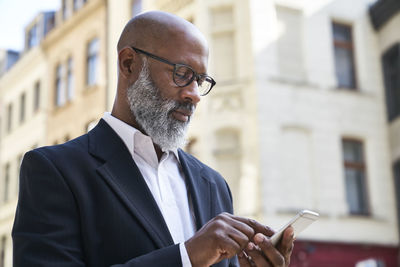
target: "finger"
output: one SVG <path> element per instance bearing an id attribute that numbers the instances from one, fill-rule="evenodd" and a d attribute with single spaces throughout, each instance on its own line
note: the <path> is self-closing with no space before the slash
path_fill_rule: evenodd
<path id="1" fill-rule="evenodd" d="M 247 257 L 247 255 L 245 255 L 243 251 L 239 253 L 238 256 L 239 263 L 241 267 L 251 267 L 251 265 Z"/>
<path id="2" fill-rule="evenodd" d="M 242 222 L 254 229 L 255 232 L 257 233 L 261 233 L 269 237 L 273 235 L 275 232 L 274 230 L 267 226 L 260 223 L 253 219 L 236 216 L 234 216 L 232 215 L 234 219 Z"/>
<path id="3" fill-rule="evenodd" d="M 250 257 L 253 262 L 255 266 L 272 266 L 268 260 L 260 249 L 257 249 L 257 246 L 251 242 L 250 242 L 246 248 L 245 251 L 249 257 Z"/>
<path id="4" fill-rule="evenodd" d="M 253 228 L 252 227 L 241 220 L 243 218 L 227 213 L 222 213 L 217 216 L 217 219 L 221 219 L 225 221 L 228 224 L 241 232 L 247 236 L 249 240 L 254 237 L 255 232 Z"/>
<path id="5" fill-rule="evenodd" d="M 241 250 L 242 250 L 246 247 L 250 240 L 245 234 L 235 228 L 231 228 L 227 234 L 232 240 L 236 242 L 240 249 Z"/>
<path id="6" fill-rule="evenodd" d="M 255 235 L 254 240 L 255 244 L 259 246 L 264 255 L 269 261 L 272 265 L 272 266 L 281 267 L 286 266 L 284 256 L 275 248 L 267 237 L 259 233 Z"/>
<path id="7" fill-rule="evenodd" d="M 284 232 L 283 237 L 278 246 L 278 249 L 284 257 L 285 259 L 286 264 L 288 265 L 290 261 L 291 254 L 293 250 L 294 244 L 294 231 L 293 227 L 288 227 Z"/>

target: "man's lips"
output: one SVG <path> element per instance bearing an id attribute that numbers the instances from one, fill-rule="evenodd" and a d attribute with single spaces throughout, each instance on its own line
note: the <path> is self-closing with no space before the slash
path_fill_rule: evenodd
<path id="1" fill-rule="evenodd" d="M 185 122 L 187 122 L 192 114 L 192 112 L 185 110 L 181 110 L 177 109 L 179 110 L 174 110 L 172 113 L 175 119 Z"/>

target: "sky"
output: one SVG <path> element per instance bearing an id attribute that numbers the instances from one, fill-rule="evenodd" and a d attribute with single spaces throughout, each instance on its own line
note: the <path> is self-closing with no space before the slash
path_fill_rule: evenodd
<path id="1" fill-rule="evenodd" d="M 60 6 L 61 0 L 0 0 L 0 49 L 22 50 L 24 45 L 24 28 L 39 12 L 44 11 L 57 10 Z"/>

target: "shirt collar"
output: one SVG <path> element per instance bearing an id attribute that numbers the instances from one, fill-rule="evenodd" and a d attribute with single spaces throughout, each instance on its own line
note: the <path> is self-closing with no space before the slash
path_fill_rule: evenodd
<path id="1" fill-rule="evenodd" d="M 138 149 L 139 143 L 142 149 L 153 149 L 155 154 L 153 143 L 151 137 L 144 134 L 134 127 L 128 124 L 113 116 L 112 116 L 110 112 L 105 112 L 102 118 L 106 121 L 109 125 L 119 136 L 125 144 L 132 156 L 135 152 L 135 140 L 137 143 L 136 150 Z M 168 153 L 172 152 L 175 156 L 179 163 L 180 162 L 177 149 L 162 152 Z M 143 146 L 140 144 L 144 144 Z"/>

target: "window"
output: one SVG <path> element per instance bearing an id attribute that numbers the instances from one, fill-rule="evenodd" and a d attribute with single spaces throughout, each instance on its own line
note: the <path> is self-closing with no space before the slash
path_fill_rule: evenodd
<path id="1" fill-rule="evenodd" d="M 213 55 L 213 70 L 216 79 L 222 82 L 227 81 L 232 81 L 236 76 L 236 55 L 235 51 L 236 47 L 235 42 L 235 30 L 234 13 L 232 7 L 224 7 L 226 8 L 211 10 L 210 17 L 212 29 L 212 48 L 214 52 Z"/>
<path id="2" fill-rule="evenodd" d="M 20 154 L 17 158 L 17 173 L 16 171 L 17 176 L 15 177 L 17 177 L 15 187 L 15 193 L 16 191 L 18 195 L 19 189 L 19 179 L 21 166 L 23 158 L 23 154 Z"/>
<path id="3" fill-rule="evenodd" d="M 334 47 L 335 67 L 337 82 L 339 88 L 355 89 L 356 87 L 355 68 L 353 50 L 352 27 L 344 24 L 333 23 L 333 33 Z"/>
<path id="4" fill-rule="evenodd" d="M 74 84 L 73 67 L 73 61 L 71 57 L 70 57 L 67 62 L 67 96 L 66 96 L 68 101 L 72 100 L 74 95 Z"/>
<path id="5" fill-rule="evenodd" d="M 4 181 L 3 198 L 3 202 L 7 202 L 9 198 L 9 193 L 10 175 L 10 165 L 8 162 L 5 166 L 4 173 Z"/>
<path id="6" fill-rule="evenodd" d="M 38 110 L 40 106 L 40 81 L 36 82 L 34 89 L 34 99 L 33 108 L 34 112 L 38 111 Z"/>
<path id="7" fill-rule="evenodd" d="M 288 81 L 295 82 L 304 82 L 305 77 L 304 44 L 304 40 L 305 32 L 303 23 L 304 19 L 303 10 L 276 5 L 276 11 L 278 36 L 277 41 L 277 56 L 279 72 L 279 76 Z"/>
<path id="8" fill-rule="evenodd" d="M 2 236 L 1 238 L 0 247 L 0 267 L 5 267 L 5 262 L 6 246 L 6 236 Z"/>
<path id="9" fill-rule="evenodd" d="M 6 130 L 7 128 L 7 133 L 11 132 L 12 128 L 12 121 L 13 117 L 12 119 L 13 107 L 11 102 L 9 105 L 8 103 L 7 112 L 7 123 Z"/>
<path id="10" fill-rule="evenodd" d="M 37 26 L 36 24 L 29 30 L 28 35 L 28 48 L 31 48 L 37 45 L 39 42 Z"/>
<path id="11" fill-rule="evenodd" d="M 97 80 L 98 62 L 99 44 L 99 40 L 96 38 L 89 42 L 87 49 L 87 85 L 92 85 L 96 84 Z"/>
<path id="12" fill-rule="evenodd" d="M 400 44 L 397 43 L 386 51 L 382 57 L 384 76 L 386 95 L 386 101 L 387 105 L 388 117 L 389 121 L 391 121 L 400 115 Z"/>
<path id="13" fill-rule="evenodd" d="M 67 19 L 69 17 L 70 13 L 69 13 L 68 0 L 62 0 L 62 16 L 63 20 Z"/>
<path id="14" fill-rule="evenodd" d="M 142 0 L 132 0 L 131 8 L 132 16 L 133 17 L 140 13 L 142 10 Z"/>
<path id="15" fill-rule="evenodd" d="M 363 147 L 363 143 L 356 140 L 344 139 L 342 142 L 344 165 L 346 193 L 348 207 L 350 214 L 359 215 L 369 215 L 369 210 L 367 198 L 366 170 Z"/>
<path id="16" fill-rule="evenodd" d="M 74 11 L 78 10 L 81 6 L 82 5 L 82 1 L 80 0 L 73 0 L 73 7 Z"/>
<path id="17" fill-rule="evenodd" d="M 25 118 L 25 112 L 26 108 L 25 110 L 26 95 L 24 92 L 20 97 L 20 113 L 19 120 L 20 118 L 20 123 L 24 122 Z"/>
<path id="18" fill-rule="evenodd" d="M 65 95 L 66 97 L 65 90 L 65 85 L 63 77 L 64 71 L 63 65 L 62 64 L 58 64 L 56 68 L 56 88 L 55 103 L 57 107 L 62 106 L 65 104 L 66 100 Z"/>
<path id="19" fill-rule="evenodd" d="M 400 158 L 393 166 L 395 185 L 397 208 L 398 224 L 399 230 L 400 228 Z"/>

